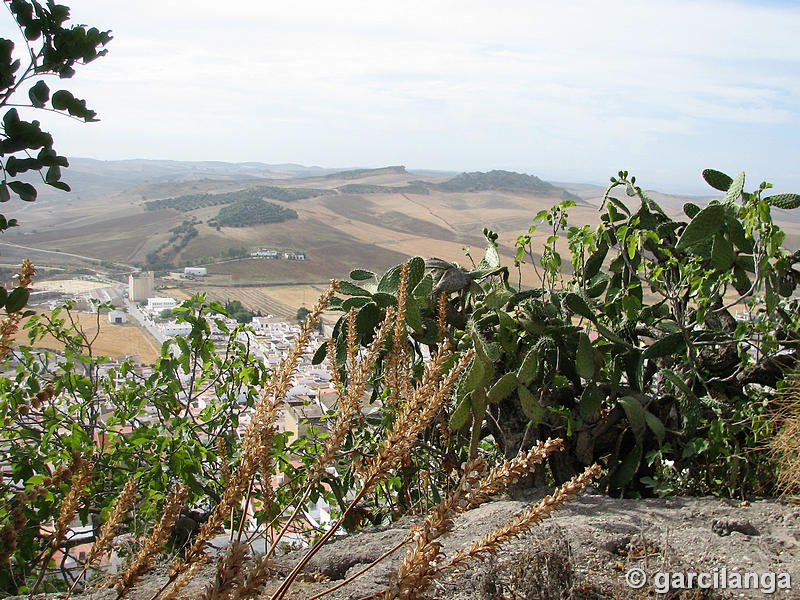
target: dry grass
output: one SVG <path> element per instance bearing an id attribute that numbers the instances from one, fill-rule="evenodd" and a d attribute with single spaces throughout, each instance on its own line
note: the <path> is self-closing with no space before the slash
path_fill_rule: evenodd
<path id="1" fill-rule="evenodd" d="M 772 455 L 775 461 L 779 488 L 787 495 L 800 495 L 800 374 L 796 373 L 789 378 L 790 385 L 781 396 L 774 419 L 776 427 L 776 432 L 771 442 Z"/>
<path id="2" fill-rule="evenodd" d="M 159 351 L 154 340 L 137 326 L 133 324 L 122 325 L 109 323 L 105 314 L 99 314 L 99 335 L 92 346 L 95 356 L 107 356 L 111 358 L 120 359 L 128 355 L 137 355 L 142 364 L 151 364 L 159 357 Z M 98 330 L 98 321 L 96 313 L 72 313 L 74 320 L 83 328 L 90 340 Z M 37 342 L 36 347 L 52 350 L 63 350 L 63 343 L 48 335 Z M 27 333 L 22 323 L 13 338 L 15 344 L 29 344 Z M 60 316 L 66 318 L 63 312 Z"/>

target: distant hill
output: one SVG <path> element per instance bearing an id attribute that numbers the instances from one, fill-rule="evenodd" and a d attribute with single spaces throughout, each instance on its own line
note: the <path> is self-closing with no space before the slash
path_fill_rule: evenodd
<path id="1" fill-rule="evenodd" d="M 235 163 L 215 161 L 182 161 L 138 159 L 105 161 L 86 158 L 69 158 L 70 166 L 64 170 L 64 181 L 70 185 L 74 193 L 84 199 L 110 195 L 144 184 L 149 184 L 200 181 L 232 181 L 283 180 L 295 178 L 318 177 L 343 170 L 312 167 L 289 163 L 283 164 L 268 164 L 256 162 Z M 62 198 L 64 194 L 41 185 L 40 192 L 41 198 Z"/>
<path id="2" fill-rule="evenodd" d="M 514 242 L 522 232 L 527 232 L 536 213 L 569 197 L 577 206 L 569 211 L 569 225 L 596 224 L 604 187 L 548 183 L 536 176 L 500 170 L 457 174 L 409 171 L 402 165 L 375 169 L 324 170 L 293 165 L 267 165 L 260 163 L 200 163 L 177 161 L 95 161 L 76 158 L 65 172 L 75 191 L 44 196 L 34 203 L 10 202 L 3 207 L 8 218 L 18 218 L 22 225 L 5 233 L 0 250 L 7 258 L 29 251 L 42 267 L 71 266 L 81 257 L 173 271 L 188 265 L 208 266 L 208 284 L 230 284 L 323 282 L 333 277 L 346 277 L 354 265 L 380 272 L 412 255 L 436 256 L 468 264 L 463 248 L 469 245 L 475 258 L 486 243 L 480 231 L 485 227 L 499 233 L 500 253 L 506 264 L 513 264 Z M 249 253 L 260 248 L 303 252 L 305 261 L 249 259 Z M 678 215 L 687 199 L 651 193 L 652 197 Z M 800 225 L 786 231 L 792 240 L 800 240 Z M 623 194 L 622 200 L 632 207 L 632 201 Z M 541 241 L 537 236 L 534 252 Z"/>
<path id="3" fill-rule="evenodd" d="M 377 168 L 342 170 L 324 175 L 324 178 L 349 179 L 358 179 L 367 176 L 371 176 L 393 174 L 403 175 L 407 173 L 405 166 L 392 166 Z"/>
<path id="4" fill-rule="evenodd" d="M 575 200 L 580 198 L 563 189 L 546 182 L 535 176 L 502 170 L 493 170 L 488 172 L 469 172 L 462 173 L 447 181 L 432 185 L 439 190 L 449 192 L 507 191 L 512 192 L 525 192 L 541 196 L 559 194 L 563 197 Z"/>

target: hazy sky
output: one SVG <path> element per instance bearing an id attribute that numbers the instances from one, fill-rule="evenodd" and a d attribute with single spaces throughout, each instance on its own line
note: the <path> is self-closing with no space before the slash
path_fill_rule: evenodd
<path id="1" fill-rule="evenodd" d="M 74 21 L 114 30 L 109 55 L 80 70 L 68 87 L 97 111 L 103 122 L 84 126 L 67 120 L 45 119 L 61 153 L 105 159 L 133 158 L 281 162 L 331 167 L 403 164 L 412 168 L 455 170 L 513 169 L 551 180 L 601 182 L 621 168 L 631 170 L 643 185 L 669 191 L 704 191 L 699 171 L 708 166 L 734 173 L 746 169 L 751 184 L 767 178 L 782 191 L 800 191 L 800 2 L 620 1 L 381 2 L 373 1 L 276 2 L 67 0 Z M 11 17 L 0 15 L 3 36 L 13 34 Z"/>

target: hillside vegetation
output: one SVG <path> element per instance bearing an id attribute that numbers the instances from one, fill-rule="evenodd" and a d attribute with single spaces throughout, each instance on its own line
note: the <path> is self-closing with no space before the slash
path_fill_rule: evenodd
<path id="1" fill-rule="evenodd" d="M 445 182 L 439 183 L 433 186 L 437 189 L 448 192 L 472 192 L 492 190 L 519 192 L 526 192 L 539 195 L 548 195 L 556 193 L 560 193 L 564 199 L 580 199 L 579 197 L 542 180 L 536 176 L 501 170 L 495 170 L 488 172 L 472 172 L 460 174 Z"/>
<path id="2" fill-rule="evenodd" d="M 256 200 L 265 198 L 287 202 L 302 199 L 311 198 L 336 192 L 330 190 L 307 188 L 287 188 L 272 186 L 259 186 L 252 188 L 230 192 L 213 194 L 208 193 L 190 194 L 145 202 L 146 210 L 172 209 L 181 212 L 186 212 L 206 207 L 229 204 L 245 200 Z"/>
<path id="3" fill-rule="evenodd" d="M 297 219 L 297 212 L 260 199 L 245 199 L 228 206 L 223 207 L 215 218 L 208 223 L 217 227 L 247 227 L 257 225 L 282 222 L 291 219 Z"/>

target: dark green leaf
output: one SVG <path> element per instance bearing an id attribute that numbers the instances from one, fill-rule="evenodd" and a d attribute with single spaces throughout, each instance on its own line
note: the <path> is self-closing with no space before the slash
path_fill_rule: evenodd
<path id="1" fill-rule="evenodd" d="M 654 359 L 673 355 L 682 350 L 685 346 L 685 338 L 681 332 L 677 332 L 668 335 L 655 342 L 646 348 L 643 353 L 643 358 L 647 358 Z"/>
<path id="2" fill-rule="evenodd" d="M 381 292 L 377 292 L 372 295 L 372 300 L 381 308 L 385 308 L 391 306 L 397 306 L 397 298 L 393 295 Z"/>
<path id="3" fill-rule="evenodd" d="M 733 264 L 734 258 L 734 251 L 731 242 L 718 231 L 714 238 L 711 257 L 716 269 L 720 271 L 728 271 Z"/>
<path id="4" fill-rule="evenodd" d="M 746 237 L 746 234 L 740 220 L 737 218 L 728 218 L 727 223 L 730 239 L 737 248 L 745 253 L 749 253 L 753 251 L 753 242 Z"/>
<path id="5" fill-rule="evenodd" d="M 641 462 L 643 451 L 641 445 L 637 443 L 631 452 L 629 452 L 621 463 L 617 467 L 610 476 L 609 481 L 610 486 L 617 489 L 623 489 L 631 482 L 637 471 Z"/>
<path id="6" fill-rule="evenodd" d="M 8 183 L 8 187 L 13 191 L 24 201 L 32 202 L 36 200 L 37 192 L 33 185 L 18 181 L 13 181 Z"/>
<path id="7" fill-rule="evenodd" d="M 764 198 L 764 200 L 768 202 L 772 205 L 782 209 L 794 209 L 800 207 L 800 194 L 790 193 L 786 193 L 784 194 L 778 194 Z"/>
<path id="8" fill-rule="evenodd" d="M 355 269 L 350 272 L 349 277 L 354 280 L 359 281 L 367 280 L 373 278 L 375 278 L 375 274 L 373 272 L 361 269 Z"/>
<path id="9" fill-rule="evenodd" d="M 371 301 L 370 297 L 358 296 L 346 298 L 341 304 L 341 310 L 347 312 L 352 308 L 360 308 Z"/>
<path id="10" fill-rule="evenodd" d="M 683 210 L 686 215 L 691 219 L 695 217 L 699 213 L 701 209 L 697 205 L 693 203 L 685 203 L 683 206 Z"/>
<path id="11" fill-rule="evenodd" d="M 710 186 L 720 191 L 724 192 L 728 191 L 733 181 L 731 177 L 721 172 L 711 169 L 705 169 L 702 173 L 703 178 Z"/>
<path id="12" fill-rule="evenodd" d="M 676 246 L 677 250 L 684 250 L 696 244 L 712 237 L 720 230 L 724 221 L 725 213 L 725 206 L 718 204 L 711 204 L 697 214 L 685 228 Z"/>
<path id="13" fill-rule="evenodd" d="M 663 443 L 665 436 L 665 428 L 663 424 L 660 419 L 648 411 L 645 411 L 644 416 L 647 425 L 656 436 L 659 443 Z"/>
<path id="14" fill-rule="evenodd" d="M 52 184 L 59 181 L 61 177 L 61 168 L 57 165 L 51 165 L 47 170 L 45 178 L 46 183 L 53 185 Z"/>
<path id="15" fill-rule="evenodd" d="M 73 95 L 69 91 L 65 90 L 59 90 L 52 95 L 52 105 L 54 109 L 59 110 L 64 110 L 68 109 L 71 104 L 75 99 Z"/>
<path id="16" fill-rule="evenodd" d="M 27 288 L 17 287 L 9 294 L 7 300 L 6 298 L 5 307 L 7 313 L 19 312 L 26 305 L 29 298 L 29 292 Z"/>
<path id="17" fill-rule="evenodd" d="M 327 344 L 323 342 L 319 347 L 314 354 L 312 360 L 312 364 L 315 365 L 321 364 L 325 360 L 327 353 Z"/>
<path id="18" fill-rule="evenodd" d="M 469 392 L 475 390 L 484 379 L 485 370 L 482 362 L 476 358 L 473 358 L 466 370 L 463 380 L 463 387 L 464 391 Z"/>
<path id="19" fill-rule="evenodd" d="M 603 397 L 602 391 L 598 388 L 596 384 L 592 382 L 584 389 L 580 399 L 579 409 L 581 416 L 585 418 L 591 414 L 599 411 L 602 405 Z"/>
<path id="20" fill-rule="evenodd" d="M 377 291 L 391 294 L 395 294 L 398 292 L 401 272 L 401 265 L 394 266 L 386 272 L 378 283 Z"/>
<path id="21" fill-rule="evenodd" d="M 488 393 L 487 398 L 490 403 L 497 402 L 504 399 L 513 393 L 517 387 L 518 383 L 516 375 L 512 372 L 509 372 L 504 374 L 501 378 L 497 380 Z"/>
<path id="22" fill-rule="evenodd" d="M 745 172 L 741 171 L 732 182 L 727 192 L 723 201 L 726 204 L 732 204 L 737 201 L 741 197 L 745 181 Z"/>
<path id="23" fill-rule="evenodd" d="M 633 430 L 637 437 L 640 437 L 643 432 L 645 427 L 644 412 L 643 406 L 639 400 L 631 396 L 626 396 L 618 399 L 619 404 L 623 407 L 632 430 Z"/>
<path id="24" fill-rule="evenodd" d="M 537 348 L 531 348 L 525 356 L 522 363 L 519 368 L 517 374 L 517 378 L 523 385 L 527 386 L 538 376 L 539 364 L 539 358 Z"/>
<path id="25" fill-rule="evenodd" d="M 454 431 L 458 431 L 466 425 L 471 410 L 469 399 L 465 397 L 458 404 L 456 408 L 451 415 L 449 425 L 450 430 Z"/>
<path id="26" fill-rule="evenodd" d="M 593 321 L 596 320 L 591 310 L 582 297 L 574 293 L 568 293 L 564 298 L 564 304 L 574 313 Z"/>
<path id="27" fill-rule="evenodd" d="M 363 306 L 358 312 L 356 318 L 356 330 L 359 340 L 364 339 L 364 337 L 373 332 L 377 326 L 380 320 L 380 310 L 375 303 L 371 302 Z"/>
<path id="28" fill-rule="evenodd" d="M 597 275 L 607 254 L 609 248 L 604 239 L 598 245 L 597 249 L 586 261 L 583 276 L 584 280 L 590 280 Z"/>
<path id="29" fill-rule="evenodd" d="M 346 281 L 341 281 L 339 285 L 338 292 L 345 295 L 351 296 L 355 296 L 370 297 L 372 294 L 368 291 L 350 282 Z"/>
<path id="30" fill-rule="evenodd" d="M 544 410 L 540 403 L 533 395 L 527 387 L 523 386 L 519 386 L 517 390 L 520 401 L 520 406 L 524 414 L 530 421 L 532 426 L 537 427 L 542 420 L 544 415 Z"/>
<path id="31" fill-rule="evenodd" d="M 49 99 L 50 96 L 48 87 L 45 82 L 40 80 L 29 90 L 29 97 L 34 107 L 42 108 Z"/>
<path id="32" fill-rule="evenodd" d="M 422 318 L 419 307 L 413 299 L 414 298 L 408 298 L 406 305 L 406 309 L 405 320 L 409 327 L 416 333 L 422 333 Z"/>
<path id="33" fill-rule="evenodd" d="M 593 378 L 595 369 L 594 360 L 594 351 L 590 339 L 585 333 L 581 332 L 579 338 L 576 359 L 576 369 L 579 376 L 585 380 L 589 380 Z"/>
<path id="34" fill-rule="evenodd" d="M 433 277 L 429 274 L 425 274 L 418 284 L 413 288 L 412 295 L 417 298 L 427 298 L 431 296 L 433 287 Z"/>

